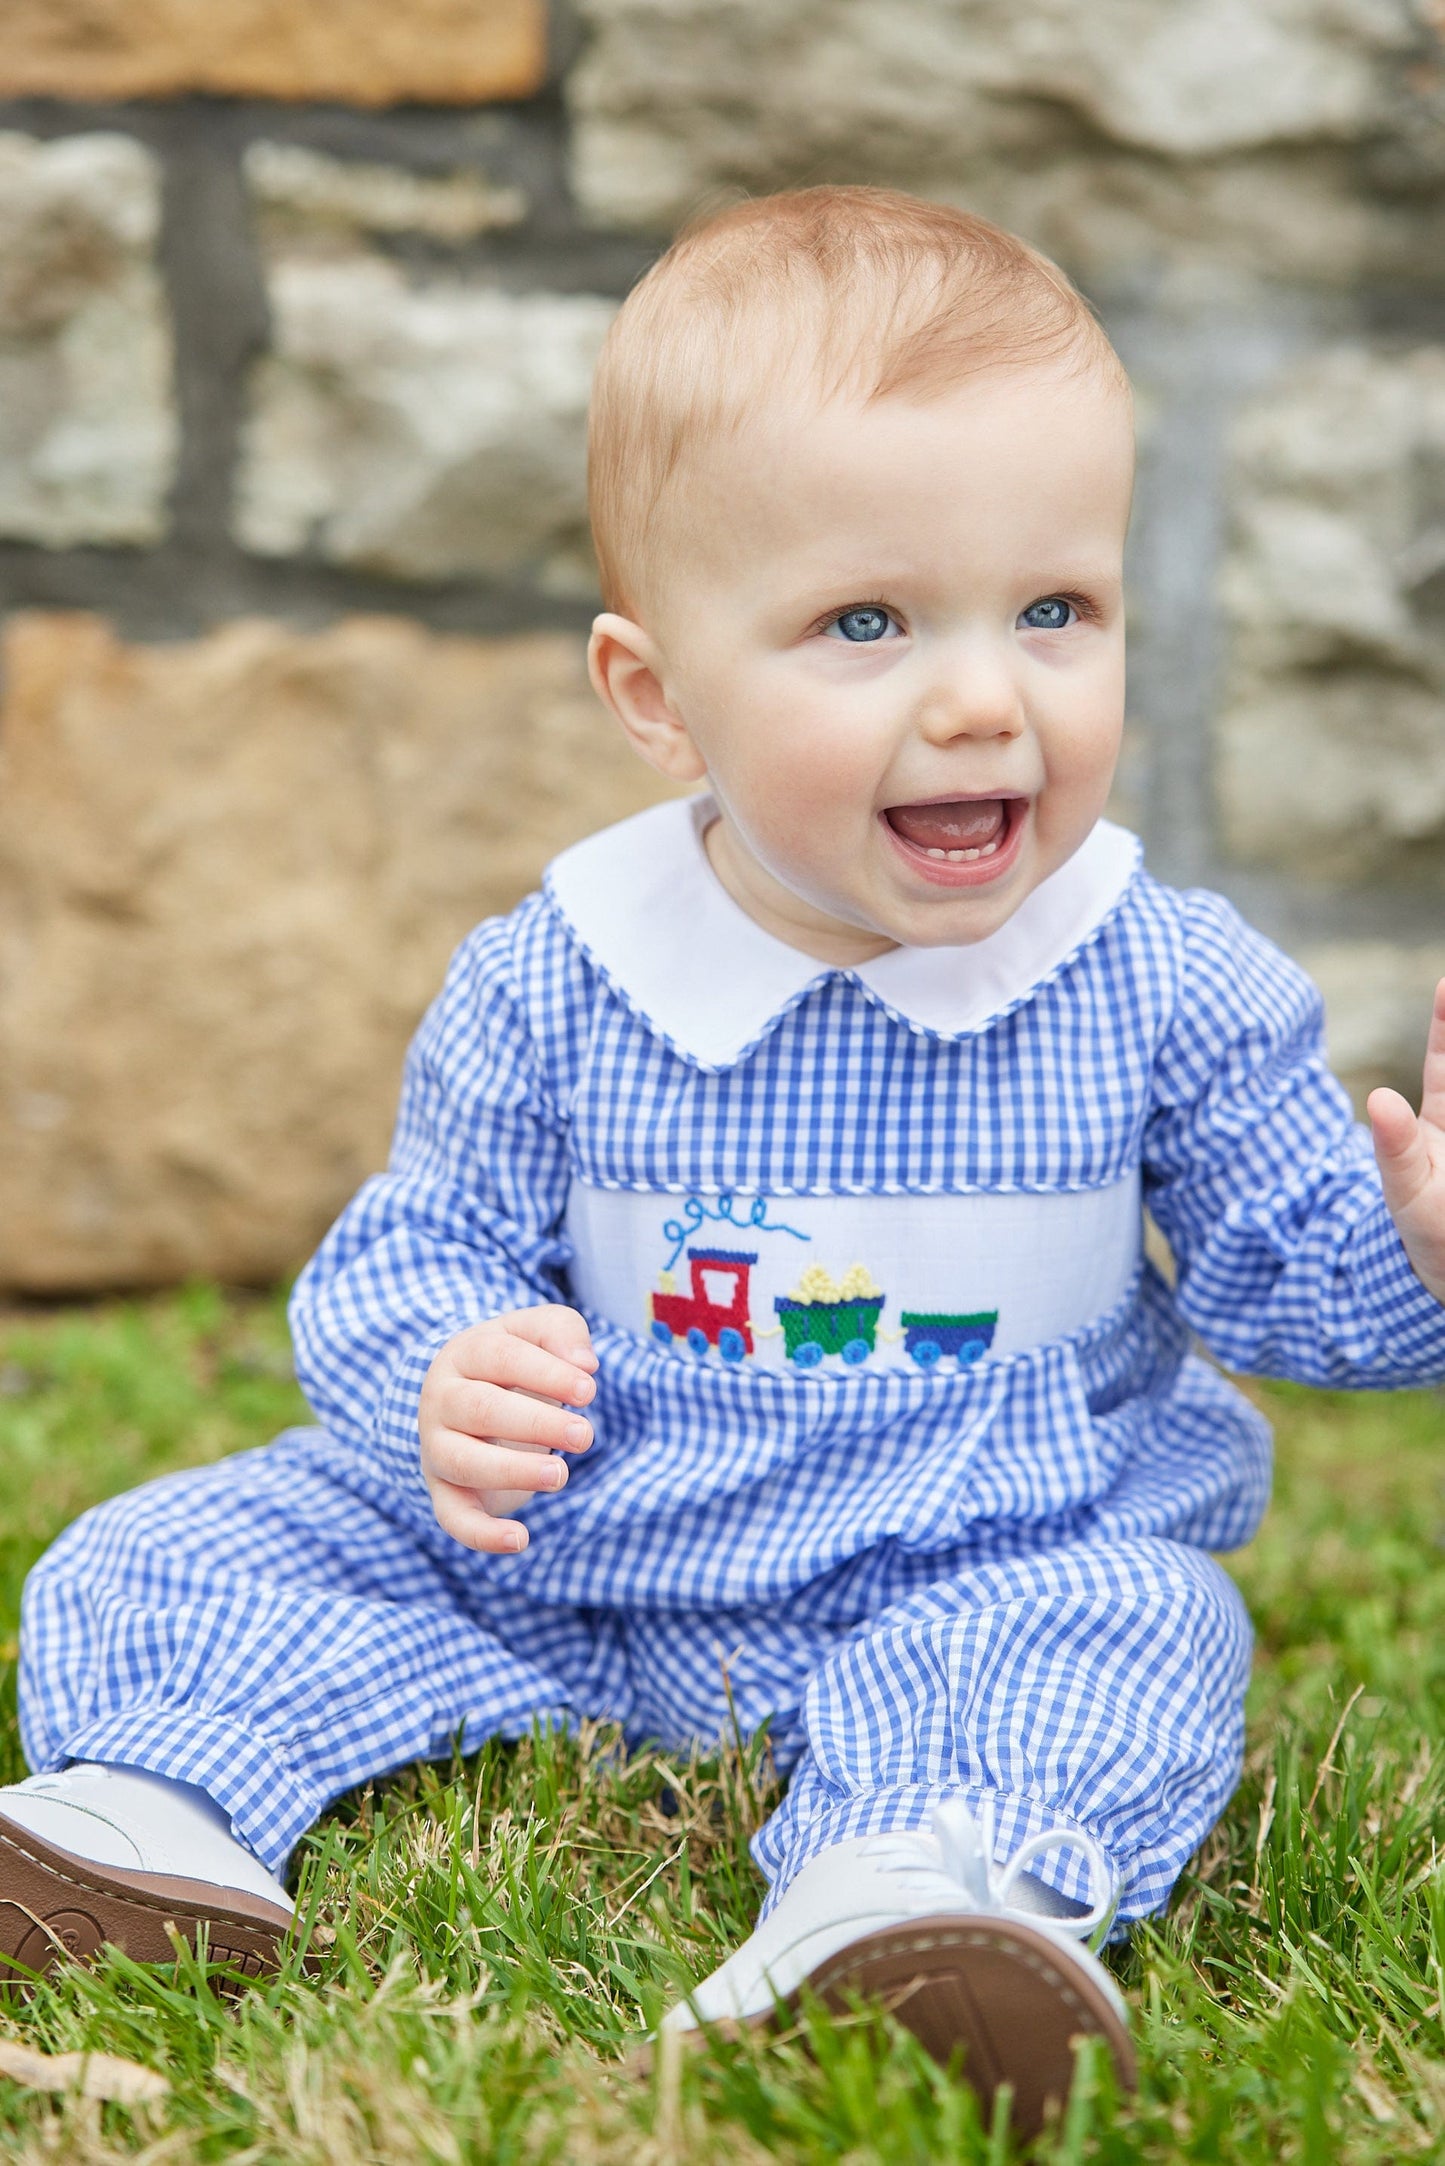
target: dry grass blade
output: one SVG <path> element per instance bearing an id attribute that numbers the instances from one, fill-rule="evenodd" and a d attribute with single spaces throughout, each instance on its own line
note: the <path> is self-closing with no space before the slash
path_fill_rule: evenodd
<path id="1" fill-rule="evenodd" d="M 1319 1763 L 1314 1784 L 1304 1811 L 1305 1819 L 1311 1819 L 1325 1781 L 1330 1775 L 1338 1772 L 1334 1765 L 1334 1755 L 1342 1737 L 1350 1716 L 1364 1691 L 1364 1684 L 1358 1684 L 1341 1711 L 1323 1756 Z"/>
<path id="2" fill-rule="evenodd" d="M 130 2105 L 153 2101 L 170 2094 L 170 2082 L 156 2072 L 130 2060 L 101 2052 L 48 2055 L 12 2041 L 0 2041 L 0 2074 L 27 2089 L 63 2094 L 75 2091 L 87 2098 Z"/>

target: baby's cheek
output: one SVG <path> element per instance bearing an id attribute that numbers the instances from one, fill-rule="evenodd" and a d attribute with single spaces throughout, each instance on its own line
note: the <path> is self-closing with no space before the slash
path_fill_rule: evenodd
<path id="1" fill-rule="evenodd" d="M 1049 731 L 1045 749 L 1045 766 L 1050 786 L 1062 793 L 1101 799 L 1107 794 L 1122 741 L 1122 703 L 1100 695 L 1091 701 L 1079 703 Z"/>
<path id="2" fill-rule="evenodd" d="M 786 855 L 793 864 L 824 876 L 843 871 L 857 858 L 859 812 L 868 810 L 871 792 L 848 789 L 845 777 L 794 770 L 780 773 L 761 816 L 769 852 Z"/>
<path id="3" fill-rule="evenodd" d="M 859 810 L 871 810 L 887 762 L 860 731 L 847 728 L 846 723 L 818 733 L 794 748 L 787 762 L 795 797 L 808 805 L 821 821 L 831 818 L 840 824 L 857 816 Z"/>

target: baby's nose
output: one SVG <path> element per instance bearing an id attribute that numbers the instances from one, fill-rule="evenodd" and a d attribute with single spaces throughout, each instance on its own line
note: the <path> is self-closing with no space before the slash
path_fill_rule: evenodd
<path id="1" fill-rule="evenodd" d="M 1011 673 L 1002 668 L 986 667 L 959 671 L 930 685 L 918 707 L 918 727 L 931 741 L 947 741 L 959 736 L 1015 736 L 1024 724 L 1017 685 Z"/>

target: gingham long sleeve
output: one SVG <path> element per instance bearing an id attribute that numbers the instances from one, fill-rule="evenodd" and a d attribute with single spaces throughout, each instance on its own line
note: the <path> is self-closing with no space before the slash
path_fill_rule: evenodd
<path id="1" fill-rule="evenodd" d="M 424 1503 L 418 1457 L 417 1411 L 421 1387 L 434 1355 L 458 1330 L 508 1310 L 565 1297 L 558 1276 L 568 1253 L 559 1231 L 568 1182 L 563 1122 L 547 1093 L 511 976 L 507 923 L 489 920 L 463 943 L 409 1050 L 389 1169 L 366 1184 L 341 1216 L 298 1281 L 289 1308 L 298 1379 L 320 1421 Z"/>
<path id="2" fill-rule="evenodd" d="M 1173 1250 L 1179 1270 L 1177 1305 L 1214 1354 L 1236 1369 L 1335 1388 L 1386 1388 L 1445 1380 L 1445 1311 L 1414 1275 L 1385 1204 L 1368 1134 L 1354 1122 L 1346 1094 L 1325 1066 L 1322 1000 L 1310 980 L 1216 895 L 1189 895 L 1184 916 L 1184 973 L 1175 1015 L 1156 1060 L 1152 1110 L 1145 1137 L 1146 1200 Z"/>

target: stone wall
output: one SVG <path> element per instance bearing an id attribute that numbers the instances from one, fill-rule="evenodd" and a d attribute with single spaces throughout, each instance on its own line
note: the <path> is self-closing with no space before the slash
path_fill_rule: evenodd
<path id="1" fill-rule="evenodd" d="M 1064 260 L 1098 305 L 1139 385 L 1143 458 L 1133 550 L 1130 753 L 1119 796 L 1163 875 L 1218 884 L 1316 967 L 1329 1001 L 1334 1059 L 1352 1084 L 1416 1081 L 1430 986 L 1445 960 L 1445 15 L 1441 0 L 825 0 L 580 0 L 548 21 L 538 0 L 11 0 L 0 77 L 0 1288 L 39 1292 L 162 1281 L 192 1270 L 259 1279 L 292 1266 L 383 1150 L 402 1045 L 455 937 L 481 913 L 508 905 L 561 842 L 645 800 L 652 789 L 589 700 L 580 655 L 592 594 L 581 480 L 587 378 L 611 310 L 678 220 L 719 194 L 828 178 L 889 181 L 969 204 L 1018 227 Z"/>

